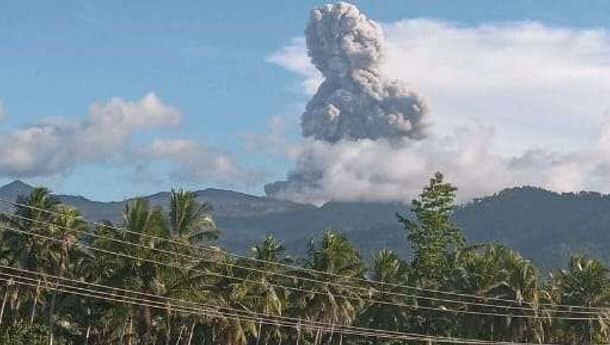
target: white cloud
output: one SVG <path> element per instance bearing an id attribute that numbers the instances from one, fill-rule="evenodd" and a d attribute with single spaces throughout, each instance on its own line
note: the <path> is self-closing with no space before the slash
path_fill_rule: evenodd
<path id="1" fill-rule="evenodd" d="M 176 127 L 182 118 L 178 111 L 165 104 L 152 92 L 138 101 L 127 101 L 116 97 L 107 102 L 92 105 L 87 118 L 79 122 L 73 122 L 60 118 L 19 129 L 3 134 L 0 140 L 0 173 L 13 177 L 22 177 L 45 176 L 64 173 L 81 164 L 97 163 L 124 158 L 129 152 L 129 141 L 136 132 L 155 128 Z"/>
<path id="2" fill-rule="evenodd" d="M 287 116 L 283 116 L 275 115 L 270 118 L 267 125 L 267 129 L 262 133 L 258 134 L 252 133 L 245 133 L 242 138 L 246 150 L 250 152 L 263 153 L 292 160 L 297 158 L 300 151 L 300 143 L 287 140 L 287 137 L 295 131 L 297 126 L 295 124 L 297 117 L 293 115 Z"/>
<path id="3" fill-rule="evenodd" d="M 533 145 L 558 148 L 584 147 L 592 143 L 591 134 L 602 120 L 603 114 L 610 109 L 610 37 L 605 30 L 585 30 L 550 27 L 535 23 L 519 23 L 465 27 L 440 21 L 424 20 L 405 20 L 384 25 L 386 48 L 383 70 L 389 77 L 403 79 L 430 104 L 430 120 L 434 122 L 434 130 L 446 133 L 467 120 L 472 120 L 495 127 L 499 145 L 503 152 L 515 154 Z M 269 60 L 304 77 L 305 93 L 312 94 L 322 77 L 308 61 L 303 39 L 294 39 L 290 44 L 272 55 Z"/>
<path id="4" fill-rule="evenodd" d="M 289 184 L 282 187 L 276 197 L 319 204 L 330 199 L 352 201 L 356 200 L 383 201 L 392 200 L 407 201 L 417 194 L 433 172 L 439 170 L 446 172 L 450 180 L 460 182 L 460 195 L 462 199 L 477 195 L 495 192 L 510 182 L 512 177 L 506 170 L 507 161 L 490 153 L 492 134 L 491 129 L 478 126 L 458 128 L 453 134 L 439 138 L 414 141 L 407 139 L 399 141 L 375 140 L 341 141 L 335 144 L 314 140 L 306 140 L 299 155 L 296 167 L 289 176 Z"/>
<path id="5" fill-rule="evenodd" d="M 592 136 L 603 115 L 610 107 L 610 99 L 606 96 L 610 92 L 610 35 L 604 30 L 582 30 L 550 27 L 534 23 L 523 23 L 500 25 L 485 25 L 472 28 L 462 27 L 434 21 L 414 20 L 387 25 L 386 30 L 388 38 L 386 72 L 407 80 L 429 100 L 432 120 L 442 130 L 462 122 L 464 118 L 474 119 L 497 129 L 498 141 L 503 152 L 514 154 L 532 145 L 564 150 L 593 144 Z"/>
<path id="6" fill-rule="evenodd" d="M 149 159 L 160 160 L 164 160 L 179 165 L 174 170 L 174 174 L 176 178 L 198 181 L 203 180 L 224 185 L 234 185 L 254 183 L 260 182 L 261 175 L 246 170 L 240 166 L 228 155 L 208 148 L 192 140 L 176 139 L 157 139 L 149 146 L 140 150 L 139 156 Z"/>
<path id="7" fill-rule="evenodd" d="M 321 73 L 311 64 L 306 52 L 305 44 L 305 40 L 303 37 L 299 37 L 292 40 L 291 44 L 284 47 L 270 56 L 267 60 L 270 62 L 281 66 L 292 72 L 297 73 L 303 76 L 302 87 L 309 94 L 314 94 L 317 88 L 323 79 Z"/>
<path id="8" fill-rule="evenodd" d="M 467 27 L 433 20 L 406 20 L 384 25 L 386 48 L 383 70 L 388 77 L 403 79 L 429 103 L 431 125 L 429 137 L 421 141 L 388 142 L 383 140 L 344 141 L 334 145 L 311 141 L 305 141 L 294 170 L 289 175 L 292 188 L 282 190 L 287 198 L 318 202 L 330 199 L 357 200 L 407 200 L 413 197 L 434 170 L 442 170 L 461 188 L 460 197 L 466 199 L 490 193 L 513 185 L 532 184 L 560 191 L 572 191 L 586 189 L 610 192 L 610 131 L 604 117 L 610 108 L 610 35 L 604 30 L 587 30 L 551 27 L 536 23 L 516 23 Z M 311 95 L 320 81 L 320 76 L 308 62 L 303 40 L 296 39 L 272 56 L 271 61 L 303 77 L 303 92 Z M 310 181 L 306 185 L 297 182 Z"/>
<path id="9" fill-rule="evenodd" d="M 586 190 L 597 190 L 610 193 L 610 157 L 608 149 L 602 142 L 588 149 L 563 154 L 540 150 L 527 151 L 518 156 L 500 156 L 494 149 L 494 130 L 474 123 L 454 129 L 453 133 L 442 136 L 434 136 L 418 141 L 405 140 L 400 141 L 374 140 L 342 141 L 332 144 L 316 140 L 306 140 L 299 151 L 295 167 L 290 173 L 287 180 L 268 185 L 268 193 L 274 197 L 317 204 L 330 200 L 407 201 L 416 196 L 434 171 L 443 171 L 449 180 L 459 186 L 458 199 L 463 202 L 476 197 L 491 194 L 509 186 L 535 185 L 562 192 Z M 606 131 L 602 130 L 601 137 L 607 135 Z"/>
<path id="10" fill-rule="evenodd" d="M 0 137 L 0 175 L 12 177 L 54 177 L 68 173 L 74 168 L 85 165 L 111 163 L 127 166 L 134 166 L 139 173 L 148 173 L 147 168 L 151 162 L 167 162 L 173 179 L 229 185 L 246 185 L 260 182 L 261 174 L 247 171 L 236 163 L 228 154 L 209 148 L 195 141 L 180 139 L 156 139 L 146 142 L 134 140 L 135 136 L 148 130 L 159 129 L 165 130 L 178 127 L 181 122 L 182 116 L 178 110 L 166 104 L 153 93 L 149 93 L 139 100 L 131 101 L 118 98 L 91 105 L 88 116 L 80 121 L 75 121 L 65 118 L 55 118 L 46 120 L 27 127 L 5 132 Z M 157 173 L 148 175 L 152 179 L 164 179 Z"/>

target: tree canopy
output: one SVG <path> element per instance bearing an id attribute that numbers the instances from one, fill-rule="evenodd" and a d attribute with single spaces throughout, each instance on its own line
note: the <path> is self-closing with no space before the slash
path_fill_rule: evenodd
<path id="1" fill-rule="evenodd" d="M 459 228 L 451 223 L 456 189 L 437 172 L 411 205 L 412 218 L 399 216 L 415 254 L 408 260 L 389 250 L 381 250 L 367 263 L 346 235 L 331 228 L 308 243 L 305 256 L 291 257 L 280 241 L 270 235 L 253 245 L 250 255 L 227 253 L 213 242 L 222 234 L 216 227 L 211 206 L 199 202 L 194 193 L 173 190 L 166 210 L 138 198 L 126 206 L 121 223 L 90 223 L 77 210 L 61 204 L 43 187 L 19 198 L 12 212 L 2 212 L 0 223 L 0 345 L 19 344 L 95 345 L 110 344 L 197 345 L 201 344 L 254 345 L 302 344 L 306 345 L 441 344 L 456 339 L 506 343 L 575 344 L 598 344 L 610 342 L 610 271 L 601 261 L 575 254 L 564 268 L 545 278 L 531 262 L 506 246 L 490 243 L 468 244 Z"/>

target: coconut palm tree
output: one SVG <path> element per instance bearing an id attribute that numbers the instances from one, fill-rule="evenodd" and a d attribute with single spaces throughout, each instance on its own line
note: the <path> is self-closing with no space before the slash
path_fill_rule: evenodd
<path id="1" fill-rule="evenodd" d="M 404 331 L 409 330 L 410 319 L 413 312 L 399 305 L 408 303 L 404 297 L 399 295 L 405 291 L 396 286 L 409 284 L 408 279 L 408 265 L 393 251 L 384 249 L 378 252 L 373 256 L 370 277 L 374 283 L 371 283 L 371 299 L 386 302 L 384 303 L 367 303 L 358 318 L 357 324 L 365 327 L 395 331 Z"/>
<path id="2" fill-rule="evenodd" d="M 76 271 L 70 265 L 78 263 L 77 256 L 82 254 L 79 250 L 79 245 L 82 235 L 88 228 L 88 224 L 76 209 L 62 205 L 57 207 L 52 222 L 47 224 L 48 234 L 51 237 L 60 241 L 50 241 L 48 248 L 50 266 L 48 270 L 50 274 L 62 277 L 72 278 L 71 272 Z M 52 292 L 48 313 L 49 313 L 49 329 L 51 337 L 50 343 L 53 344 L 55 321 L 55 310 L 58 294 L 57 292 Z M 72 263 L 71 259 L 76 259 Z"/>
<path id="3" fill-rule="evenodd" d="M 570 259 L 567 269 L 562 270 L 553 275 L 550 288 L 554 300 L 559 304 L 566 304 L 587 307 L 608 307 L 610 303 L 610 282 L 608 269 L 601 261 L 592 259 L 579 255 L 574 255 Z M 569 344 L 600 343 L 608 343 L 610 339 L 610 316 L 607 311 L 600 309 L 594 320 L 565 320 L 556 324 L 556 333 L 562 343 Z M 572 316 L 582 316 L 580 313 Z"/>
<path id="4" fill-rule="evenodd" d="M 100 261 L 105 268 L 103 274 L 105 284 L 138 291 L 150 294 L 164 294 L 166 282 L 162 279 L 165 274 L 166 267 L 155 263 L 172 260 L 169 256 L 155 250 L 167 248 L 167 243 L 163 239 L 169 239 L 169 229 L 161 208 L 151 208 L 145 199 L 136 199 L 127 205 L 124 212 L 122 226 L 126 231 L 105 230 L 105 236 L 111 235 L 122 241 L 134 244 L 134 245 L 100 239 L 94 242 L 95 247 L 111 252 L 116 252 L 122 255 L 115 255 L 102 253 L 98 255 Z M 128 308 L 128 312 L 122 315 L 127 325 L 135 324 L 134 329 L 140 344 L 149 344 L 153 342 L 153 326 L 154 310 L 148 306 L 144 306 L 137 309 Z"/>
<path id="5" fill-rule="evenodd" d="M 242 265 L 230 256 L 226 256 L 220 260 L 216 266 L 209 266 L 208 269 L 218 275 L 212 285 L 208 289 L 211 297 L 210 300 L 211 304 L 215 305 L 219 312 L 233 313 L 235 309 L 242 310 L 246 314 L 252 314 L 253 310 L 249 309 L 248 306 L 251 302 L 251 297 L 250 292 L 252 288 L 249 281 L 244 281 L 248 276 L 248 271 L 235 266 Z M 217 342 L 232 345 L 245 345 L 252 336 L 257 336 L 257 323 L 250 319 L 245 319 L 228 317 L 224 317 L 219 315 L 210 320 L 209 324 L 211 333 L 207 337 L 213 344 Z"/>
<path id="6" fill-rule="evenodd" d="M 208 203 L 199 203 L 195 192 L 180 190 L 172 190 L 170 194 L 169 217 L 169 221 L 170 231 L 172 238 L 177 239 L 184 240 L 188 242 L 195 243 L 202 241 L 208 241 L 215 240 L 219 237 L 219 232 L 213 219 L 212 214 L 212 206 Z"/>
<path id="7" fill-rule="evenodd" d="M 209 242 L 217 239 L 220 233 L 213 218 L 213 211 L 210 203 L 200 203 L 195 192 L 180 190 L 172 190 L 170 194 L 168 218 L 170 244 L 168 250 L 178 253 L 172 259 L 174 265 L 184 268 L 180 269 L 165 270 L 168 296 L 176 298 L 185 299 L 206 303 L 210 302 L 209 293 L 204 286 L 211 284 L 211 276 L 194 272 L 196 271 L 215 270 L 213 261 L 223 258 L 224 254 L 210 248 L 201 251 L 198 247 L 203 242 Z M 205 318 L 193 316 L 179 316 L 173 317 L 168 314 L 166 318 L 166 342 L 174 338 L 192 339 L 198 324 L 202 322 L 206 322 Z M 199 256 L 203 260 L 198 260 Z"/>
<path id="8" fill-rule="evenodd" d="M 28 195 L 22 195 L 18 197 L 13 213 L 0 215 L 0 222 L 8 228 L 3 230 L 3 241 L 7 249 L 12 253 L 12 263 L 19 268 L 44 273 L 48 268 L 52 242 L 36 235 L 49 236 L 48 224 L 53 221 L 54 213 L 60 203 L 58 199 L 50 194 L 48 189 L 40 187 L 35 189 Z M 31 304 L 28 309 L 30 323 L 33 323 L 42 295 L 40 287 L 41 280 L 38 288 L 32 288 L 16 285 L 11 287 L 12 291 L 10 298 L 11 313 L 14 320 L 24 320 L 22 305 Z"/>
<path id="9" fill-rule="evenodd" d="M 304 260 L 304 267 L 312 270 L 324 272 L 328 274 L 315 273 L 311 271 L 292 273 L 298 275 L 326 282 L 320 283 L 309 281 L 300 281 L 302 289 L 310 292 L 303 292 L 295 293 L 290 307 L 298 309 L 294 313 L 306 320 L 333 325 L 349 325 L 353 323 L 362 305 L 362 290 L 351 288 L 358 283 L 358 279 L 364 279 L 364 265 L 357 251 L 344 235 L 330 229 L 323 235 L 318 247 L 314 242 L 310 242 L 307 254 Z M 314 345 L 321 344 L 325 337 L 328 343 L 332 342 L 335 337 L 332 331 L 324 335 L 320 329 L 312 335 Z M 341 342 L 343 338 L 339 335 L 337 341 Z"/>
<path id="10" fill-rule="evenodd" d="M 285 312 L 288 294 L 289 291 L 279 286 L 290 283 L 286 278 L 276 275 L 276 273 L 283 273 L 284 269 L 278 265 L 285 250 L 280 241 L 272 236 L 267 236 L 261 243 L 256 245 L 252 248 L 253 256 L 257 261 L 254 263 L 248 260 L 241 260 L 240 265 L 252 267 L 257 270 L 252 270 L 246 273 L 247 280 L 257 283 L 248 283 L 246 302 L 247 308 L 252 310 L 258 313 L 273 316 L 282 316 Z M 278 341 L 281 341 L 281 330 L 277 327 L 263 327 L 262 321 L 259 321 L 256 336 L 256 344 L 258 345 L 264 339 L 265 345 L 273 338 Z"/>
<path id="11" fill-rule="evenodd" d="M 491 340 L 500 340 L 518 342 L 541 342 L 544 338 L 544 322 L 538 306 L 545 293 L 541 289 L 539 275 L 532 264 L 515 252 L 503 246 L 493 244 L 470 246 L 459 251 L 453 255 L 449 261 L 452 269 L 444 289 L 474 295 L 481 296 L 481 300 L 476 302 L 485 302 L 485 298 L 494 298 L 514 301 L 514 303 L 497 302 L 495 308 L 462 304 L 447 303 L 445 307 L 453 309 L 515 315 L 531 315 L 533 318 L 470 315 L 463 314 L 456 328 L 467 331 L 460 333 L 465 336 L 480 337 L 491 336 Z M 506 307 L 511 305 L 523 307 L 520 309 Z"/>

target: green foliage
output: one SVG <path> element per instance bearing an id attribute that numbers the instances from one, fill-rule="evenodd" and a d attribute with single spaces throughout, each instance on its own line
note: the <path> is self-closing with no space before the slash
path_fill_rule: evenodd
<path id="1" fill-rule="evenodd" d="M 18 324 L 0 328 L 0 345 L 48 345 L 49 341 L 49 331 L 46 326 L 39 324 L 32 324 L 34 325 L 20 323 L 22 324 Z M 61 345 L 61 342 L 56 342 L 55 345 Z"/>
<path id="2" fill-rule="evenodd" d="M 444 280 L 443 289 L 478 296 L 516 301 L 519 305 L 537 305 L 542 301 L 550 302 L 541 286 L 541 279 L 536 268 L 526 259 L 522 257 L 516 252 L 504 246 L 496 244 L 485 244 L 466 247 L 452 254 L 449 259 L 450 270 Z M 492 333 L 501 339 L 508 338 L 524 342 L 534 339 L 539 342 L 543 342 L 547 324 L 544 319 L 510 318 L 506 320 L 496 317 L 481 318 L 476 315 L 463 315 L 461 325 L 469 337 L 480 338 Z M 527 314 L 527 312 L 520 310 L 511 310 L 512 315 Z M 498 313 L 503 309 L 497 308 Z"/>
<path id="3" fill-rule="evenodd" d="M 550 290 L 558 304 L 569 304 L 588 307 L 607 307 L 610 303 L 610 283 L 609 270 L 601 261 L 592 259 L 579 255 L 573 255 L 570 260 L 567 268 L 554 274 L 550 286 Z M 610 337 L 610 319 L 606 313 L 602 313 L 598 319 L 586 321 L 578 320 L 565 320 L 555 326 L 562 342 L 566 344 L 606 343 Z"/>
<path id="4" fill-rule="evenodd" d="M 185 301 L 183 307 L 205 306 L 223 313 L 190 312 L 147 303 L 126 304 L 46 289 L 52 281 L 30 280 L 31 285 L 0 284 L 0 344 L 47 345 L 52 336 L 54 345 L 150 344 L 155 345 L 271 345 L 290 344 L 313 345 L 405 345 L 402 341 L 344 336 L 332 327 L 346 326 L 448 337 L 474 338 L 513 343 L 597 344 L 610 343 L 610 281 L 608 269 L 601 261 L 574 255 L 565 270 L 556 272 L 549 281 L 541 277 L 537 268 L 515 251 L 498 244 L 465 245 L 460 230 L 450 222 L 456 189 L 437 172 L 412 206 L 413 220 L 400 217 L 416 254 L 410 263 L 391 250 L 381 250 L 374 255 L 368 267 L 351 241 L 342 233 L 331 229 L 309 243 L 306 255 L 291 261 L 282 242 L 270 235 L 252 247 L 251 258 L 235 257 L 210 247 L 205 250 L 196 246 L 203 241 L 212 241 L 218 234 L 209 205 L 198 203 L 194 193 L 173 190 L 167 210 L 152 206 L 142 199 L 132 200 L 125 209 L 122 222 L 91 228 L 78 211 L 57 203 L 46 189 L 37 189 L 20 201 L 49 213 L 22 206 L 0 219 L 3 225 L 28 233 L 1 231 L 0 262 L 5 265 L 87 282 L 136 291 L 131 297 L 166 298 Z M 297 330 L 253 318 L 252 314 L 274 319 L 282 317 L 328 325 L 330 329 L 303 327 Z M 489 306 L 463 303 L 463 298 L 450 297 L 425 290 L 431 288 L 474 296 L 474 301 L 493 304 Z M 558 309 L 563 304 L 595 308 L 590 320 L 581 320 L 583 315 L 574 310 Z M 509 309 L 505 303 L 494 303 L 498 297 L 524 309 Z M 226 315 L 230 310 L 245 316 Z M 550 318 L 563 315 L 569 319 Z M 101 236 L 88 236 L 89 231 Z"/>
<path id="5" fill-rule="evenodd" d="M 169 220 L 172 236 L 178 239 L 182 238 L 191 241 L 208 241 L 217 239 L 220 234 L 212 217 L 212 209 L 211 205 L 207 203 L 201 204 L 197 201 L 197 195 L 193 192 L 178 190 L 172 190 L 170 194 L 170 207 L 168 219 Z"/>
<path id="6" fill-rule="evenodd" d="M 408 234 L 407 237 L 413 249 L 414 257 L 412 265 L 414 274 L 417 278 L 432 281 L 438 281 L 447 270 L 446 255 L 452 251 L 459 249 L 464 243 L 463 235 L 458 227 L 452 223 L 450 218 L 454 207 L 455 193 L 457 188 L 443 181 L 443 175 L 438 171 L 430 180 L 429 185 L 425 186 L 419 198 L 412 201 L 411 210 L 415 217 L 414 221 L 397 214 L 399 222 L 403 224 Z"/>

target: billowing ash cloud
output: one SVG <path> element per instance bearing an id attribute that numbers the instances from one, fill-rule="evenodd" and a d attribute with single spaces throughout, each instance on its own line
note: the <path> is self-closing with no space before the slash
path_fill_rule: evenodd
<path id="1" fill-rule="evenodd" d="M 413 93 L 408 91 L 403 84 L 396 80 L 387 80 L 382 77 L 378 66 L 383 54 L 383 37 L 381 27 L 361 14 L 355 6 L 345 3 L 331 4 L 313 10 L 306 31 L 306 43 L 311 61 L 323 75 L 325 79 L 309 102 L 303 115 L 301 125 L 304 136 L 333 143 L 340 140 L 392 138 L 421 138 L 426 105 Z"/>
<path id="2" fill-rule="evenodd" d="M 535 23 L 486 24 L 469 28 L 444 22 L 418 19 L 405 20 L 384 25 L 387 42 L 386 56 L 378 69 L 382 49 L 381 30 L 350 5 L 340 4 L 314 10 L 305 40 L 296 39 L 271 57 L 270 61 L 301 75 L 308 94 L 312 94 L 310 87 L 320 83 L 319 69 L 325 80 L 303 115 L 303 132 L 308 138 L 289 154 L 296 161 L 286 180 L 268 184 L 264 190 L 272 197 L 319 204 L 332 199 L 348 201 L 407 201 L 416 196 L 434 171 L 440 170 L 459 187 L 458 196 L 463 201 L 516 185 L 535 185 L 558 191 L 596 190 L 610 193 L 610 104 L 605 96 L 610 90 L 610 32 L 606 30 L 551 27 Z M 411 140 L 421 135 L 423 112 L 403 111 L 414 131 L 397 136 L 375 109 L 383 109 L 388 83 L 380 79 L 380 68 L 386 74 L 412 81 L 434 106 L 435 127 L 421 140 Z M 406 96 L 406 100 L 424 109 L 415 96 Z M 374 83 L 368 84 L 366 76 L 373 76 Z M 307 51 L 314 66 L 307 63 Z M 289 147 L 270 143 L 275 147 Z"/>
<path id="3" fill-rule="evenodd" d="M 377 141 L 383 142 L 384 148 L 401 146 L 423 137 L 424 119 L 427 109 L 423 101 L 399 81 L 386 79 L 381 75 L 380 64 L 383 54 L 383 35 L 380 25 L 366 18 L 353 4 L 339 3 L 313 9 L 305 32 L 307 50 L 312 64 L 321 72 L 324 80 L 308 103 L 301 119 L 302 134 L 309 139 L 298 154 L 297 165 L 285 181 L 278 181 L 265 186 L 266 194 L 273 197 L 309 202 L 320 202 L 330 198 L 329 185 L 333 177 L 346 177 L 340 162 L 346 162 L 345 155 L 354 157 L 363 151 L 351 148 L 376 146 Z M 383 150 L 368 150 L 374 155 L 381 154 Z M 357 198 L 366 191 L 360 191 L 352 196 Z M 355 181 L 345 178 L 347 185 Z M 334 167 L 341 171 L 332 172 Z"/>

